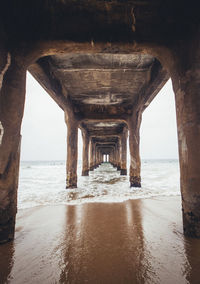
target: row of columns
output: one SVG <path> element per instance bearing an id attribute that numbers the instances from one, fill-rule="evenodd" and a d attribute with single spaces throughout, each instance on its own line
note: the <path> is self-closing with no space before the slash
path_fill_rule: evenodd
<path id="1" fill-rule="evenodd" d="M 78 122 L 74 119 L 69 119 L 69 115 L 65 114 L 68 129 L 67 146 L 67 169 L 66 188 L 72 188 L 77 187 L 77 172 L 78 134 Z M 83 144 L 82 159 L 82 176 L 88 176 L 90 171 L 94 170 L 97 167 L 103 162 L 103 154 L 101 143 L 99 146 L 93 137 L 90 137 L 86 129 L 82 128 L 81 127 Z M 137 123 L 137 127 L 132 129 L 132 120 L 128 121 L 129 129 L 129 137 L 130 159 L 130 187 L 141 187 L 140 168 L 139 143 L 139 129 L 140 123 Z M 112 143 L 104 146 L 109 147 L 109 159 L 110 163 L 120 171 L 121 175 L 127 175 L 127 146 L 128 128 L 124 126 L 123 132 L 119 135 L 116 143 Z"/>

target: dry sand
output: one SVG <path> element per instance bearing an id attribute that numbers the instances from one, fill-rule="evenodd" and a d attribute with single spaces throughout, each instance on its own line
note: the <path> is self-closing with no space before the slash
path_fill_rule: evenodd
<path id="1" fill-rule="evenodd" d="M 19 211 L 17 217 L 15 241 L 4 245 L 0 246 L 0 282 L 20 284 L 27 283 L 127 283 L 200 283 L 200 240 L 188 239 L 183 236 L 180 197 L 132 200 L 121 203 L 91 203 L 73 206 L 47 206 Z"/>

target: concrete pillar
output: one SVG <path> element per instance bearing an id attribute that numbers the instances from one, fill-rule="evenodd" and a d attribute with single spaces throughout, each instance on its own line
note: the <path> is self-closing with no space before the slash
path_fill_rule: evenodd
<path id="1" fill-rule="evenodd" d="M 98 149 L 99 148 L 95 147 L 95 159 L 96 163 L 95 167 L 97 168 L 99 164 L 98 163 Z"/>
<path id="2" fill-rule="evenodd" d="M 141 175 L 140 177 L 141 163 L 140 158 L 139 147 L 140 139 L 139 132 L 141 121 L 141 114 L 139 113 L 135 113 L 137 114 L 133 114 L 128 120 L 129 138 L 130 158 L 130 187 L 141 187 Z"/>
<path id="3" fill-rule="evenodd" d="M 67 127 L 67 163 L 66 182 L 66 188 L 76 188 L 77 186 L 77 168 L 78 148 L 78 122 L 70 115 L 66 113 L 65 114 L 66 121 Z"/>
<path id="4" fill-rule="evenodd" d="M 95 161 L 94 157 L 95 153 L 94 143 L 92 139 L 90 141 L 90 171 L 93 171 L 94 169 L 94 159 Z"/>
<path id="5" fill-rule="evenodd" d="M 97 166 L 96 163 L 96 144 L 97 143 L 93 142 L 93 149 L 94 147 L 93 154 L 94 152 L 93 157 L 93 167 L 95 170 Z"/>
<path id="6" fill-rule="evenodd" d="M 112 160 L 112 162 L 111 162 L 114 167 L 114 145 L 112 148 L 111 158 Z"/>
<path id="7" fill-rule="evenodd" d="M 94 142 L 93 143 L 93 168 L 96 169 L 96 146 Z"/>
<path id="8" fill-rule="evenodd" d="M 101 163 L 103 163 L 103 155 L 101 151 Z"/>
<path id="9" fill-rule="evenodd" d="M 83 143 L 82 160 L 82 176 L 88 176 L 89 174 L 89 136 L 86 130 L 84 129 L 82 129 L 82 137 Z"/>
<path id="10" fill-rule="evenodd" d="M 183 224 L 185 236 L 200 238 L 200 36 L 200 32 L 196 39 L 186 42 L 185 42 L 174 51 L 174 61 L 171 68 L 171 74 L 175 95 L 177 120 L 179 152 L 180 170 L 180 177 L 182 200 Z"/>
<path id="11" fill-rule="evenodd" d="M 100 149 L 98 149 L 98 167 L 101 163 L 101 158 Z"/>
<path id="12" fill-rule="evenodd" d="M 19 170 L 20 148 L 21 134 L 20 136 L 21 124 L 23 115 L 25 96 L 26 74 L 26 69 L 23 65 L 23 59 L 18 63 L 8 52 L 5 57 L 5 61 L 2 64 L 2 56 L 0 60 L 0 138 L 0 244 L 11 240 L 14 238 L 15 224 L 15 218 L 17 210 L 17 198 L 18 180 Z"/>
<path id="13" fill-rule="evenodd" d="M 127 128 L 124 128 L 121 138 L 121 175 L 127 175 L 127 138 L 128 132 Z"/>
<path id="14" fill-rule="evenodd" d="M 116 143 L 114 148 L 113 157 L 113 166 L 116 167 L 117 167 L 117 143 Z"/>
<path id="15" fill-rule="evenodd" d="M 120 171 L 121 169 L 121 140 L 120 137 L 117 143 L 117 170 Z"/>
<path id="16" fill-rule="evenodd" d="M 95 168 L 99 167 L 98 166 L 98 150 L 95 143 Z"/>
<path id="17" fill-rule="evenodd" d="M 109 163 L 113 164 L 112 163 L 112 150 L 109 154 Z"/>
<path id="18" fill-rule="evenodd" d="M 98 166 L 98 149 L 96 145 L 96 142 L 95 145 L 95 168 L 99 167 Z"/>

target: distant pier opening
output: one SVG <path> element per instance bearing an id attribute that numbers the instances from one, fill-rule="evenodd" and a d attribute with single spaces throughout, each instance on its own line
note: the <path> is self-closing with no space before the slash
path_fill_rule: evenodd
<path id="1" fill-rule="evenodd" d="M 109 154 L 104 154 L 103 157 L 103 162 L 109 162 Z"/>

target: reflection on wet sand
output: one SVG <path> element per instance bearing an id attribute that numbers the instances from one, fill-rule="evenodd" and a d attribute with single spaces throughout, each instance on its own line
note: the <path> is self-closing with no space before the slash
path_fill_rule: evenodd
<path id="1" fill-rule="evenodd" d="M 17 221 L 17 229 L 15 242 L 0 246 L 0 283 L 69 283 L 199 283 L 200 278 L 198 272 L 200 261 L 200 240 L 184 239 L 182 232 L 182 224 L 179 198 L 158 199 L 150 200 L 134 200 L 121 203 L 92 203 L 70 206 L 49 206 L 19 211 Z"/>
<path id="2" fill-rule="evenodd" d="M 68 264 L 62 272 L 60 279 L 60 283 L 83 283 L 81 282 L 97 283 L 101 280 L 101 283 L 127 283 L 128 280 L 134 283 L 143 283 L 147 277 L 148 271 L 150 265 L 149 261 L 145 258 L 143 234 L 141 223 L 140 208 L 140 202 L 139 201 L 132 207 L 131 203 L 103 204 L 87 204 L 79 206 L 71 206 L 67 207 L 66 218 L 66 233 L 65 237 L 66 249 L 65 254 L 63 257 L 64 263 Z M 129 206 L 130 210 L 126 210 Z"/>

